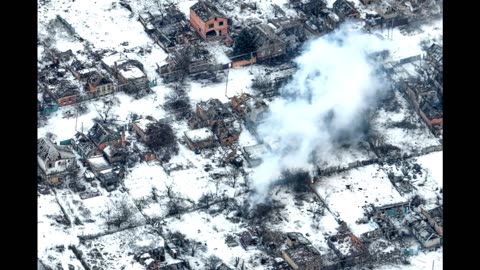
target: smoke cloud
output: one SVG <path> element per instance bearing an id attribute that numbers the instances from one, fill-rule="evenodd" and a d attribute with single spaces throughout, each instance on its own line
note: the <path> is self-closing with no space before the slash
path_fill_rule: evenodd
<path id="1" fill-rule="evenodd" d="M 361 119 L 368 108 L 374 104 L 379 90 L 383 88 L 381 79 L 377 76 L 375 63 L 368 58 L 369 54 L 386 49 L 387 43 L 375 36 L 354 28 L 352 24 L 345 24 L 336 31 L 312 41 L 304 46 L 302 55 L 295 60 L 298 68 L 291 81 L 280 90 L 280 96 L 270 104 L 270 112 L 265 121 L 257 129 L 258 134 L 268 146 L 272 149 L 263 156 L 263 163 L 257 167 L 252 175 L 252 183 L 255 190 L 252 200 L 254 205 L 263 202 L 266 197 L 272 183 L 279 178 L 282 171 L 288 169 L 303 169 L 311 171 L 315 168 L 314 164 L 329 158 L 329 154 L 335 151 L 338 140 L 358 140 L 362 123 Z"/>

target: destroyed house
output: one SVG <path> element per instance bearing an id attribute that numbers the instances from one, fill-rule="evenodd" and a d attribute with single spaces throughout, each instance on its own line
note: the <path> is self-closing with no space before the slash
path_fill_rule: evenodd
<path id="1" fill-rule="evenodd" d="M 111 164 L 116 163 L 125 162 L 127 157 L 127 154 L 125 150 L 122 145 L 107 145 L 103 150 L 104 154 L 106 158 Z"/>
<path id="2" fill-rule="evenodd" d="M 82 83 L 87 81 L 88 78 L 93 74 L 99 72 L 94 68 L 83 68 L 78 70 L 72 69 L 71 70 L 72 74 L 74 75 L 76 79 Z"/>
<path id="3" fill-rule="evenodd" d="M 286 262 L 295 270 L 318 270 L 322 269 L 322 261 L 320 253 L 316 248 L 311 245 L 305 246 L 300 246 L 282 251 L 282 255 Z"/>
<path id="4" fill-rule="evenodd" d="M 242 152 L 249 166 L 250 167 L 254 167 L 260 165 L 262 162 L 262 157 L 267 151 L 267 147 L 263 144 L 256 144 L 258 145 L 247 146 L 242 148 Z"/>
<path id="5" fill-rule="evenodd" d="M 204 40 L 218 39 L 218 38 L 223 36 L 227 36 L 228 32 L 228 21 L 227 17 L 218 10 L 214 5 L 214 4 L 204 0 L 200 0 L 190 8 L 190 22 L 191 26 L 195 29 L 202 38 Z"/>
<path id="6" fill-rule="evenodd" d="M 210 147 L 210 146 L 214 145 L 214 135 L 210 129 L 206 128 L 201 128 L 199 129 L 191 130 L 184 132 L 185 136 L 186 142 L 190 149 L 194 150 L 204 148 Z"/>
<path id="7" fill-rule="evenodd" d="M 208 101 L 204 101 L 197 103 L 196 108 L 196 116 L 208 126 L 212 126 L 218 121 L 222 121 L 225 119 L 231 118 L 234 115 L 228 109 L 220 100 L 216 99 L 209 99 Z"/>
<path id="8" fill-rule="evenodd" d="M 156 120 L 152 117 L 148 117 L 137 120 L 134 123 L 133 121 L 132 127 L 137 135 L 140 137 L 143 142 L 147 142 L 148 141 L 148 137 L 146 134 L 148 128 L 148 124 L 149 125 L 156 122 Z"/>
<path id="9" fill-rule="evenodd" d="M 87 84 L 87 88 L 90 93 L 95 93 L 101 96 L 113 93 L 114 91 L 114 86 L 112 80 L 98 72 L 95 72 L 91 74 L 90 75 L 86 80 Z"/>
<path id="10" fill-rule="evenodd" d="M 439 45 L 434 43 L 427 49 L 426 60 L 430 62 L 433 66 L 441 72 L 443 71 L 443 48 Z"/>
<path id="11" fill-rule="evenodd" d="M 150 33 L 154 39 L 158 41 L 163 48 L 168 48 L 173 47 L 178 44 L 184 44 L 187 38 L 188 41 L 188 34 L 190 34 L 190 26 L 186 19 L 184 14 L 180 11 L 176 5 L 168 5 L 162 13 L 159 12 L 150 14 L 150 19 L 149 23 L 145 24 L 147 33 Z M 149 29 L 153 27 L 153 31 Z"/>
<path id="12" fill-rule="evenodd" d="M 336 235 L 328 237 L 327 244 L 334 252 L 341 261 L 341 266 L 345 268 L 361 263 L 367 259 L 369 255 L 367 247 L 355 236 L 353 234 L 346 232 L 348 233 L 339 233 Z"/>
<path id="13" fill-rule="evenodd" d="M 108 190 L 112 190 L 118 182 L 118 178 L 112 168 L 107 161 L 102 155 L 98 155 L 87 159 L 87 162 L 95 176 L 99 179 L 103 186 Z"/>
<path id="14" fill-rule="evenodd" d="M 432 249 L 441 246 L 443 243 L 443 238 L 437 234 L 433 228 L 424 220 L 418 219 L 410 223 L 409 226 L 411 229 L 412 233 L 425 249 Z"/>
<path id="15" fill-rule="evenodd" d="M 304 246 L 311 245 L 311 243 L 302 233 L 296 232 L 288 232 L 287 235 L 287 245 L 290 247 Z"/>
<path id="16" fill-rule="evenodd" d="M 87 159 L 93 156 L 95 156 L 101 154 L 101 152 L 91 140 L 84 134 L 80 132 L 77 132 L 72 139 L 72 143 L 73 149 L 77 151 L 77 152 L 82 158 Z"/>
<path id="17" fill-rule="evenodd" d="M 389 20 L 394 18 L 398 16 L 398 14 L 395 8 L 387 2 L 386 1 L 382 1 L 378 6 L 376 9 L 376 12 L 385 20 Z"/>
<path id="18" fill-rule="evenodd" d="M 239 239 L 240 243 L 244 249 L 246 249 L 250 246 L 255 246 L 259 244 L 259 240 L 257 231 L 253 228 L 249 228 L 241 233 L 240 232 L 240 237 Z"/>
<path id="19" fill-rule="evenodd" d="M 134 65 L 125 65 L 118 69 L 118 78 L 121 83 L 126 84 L 130 84 L 141 89 L 146 88 L 148 84 L 148 79 L 145 73 L 138 67 Z"/>
<path id="20" fill-rule="evenodd" d="M 95 123 L 93 127 L 88 131 L 88 136 L 95 144 L 100 150 L 102 150 L 108 145 L 118 144 L 121 142 L 121 138 L 119 134 L 118 133 L 111 130 L 105 126 L 99 123 Z"/>
<path id="21" fill-rule="evenodd" d="M 50 139 L 46 138 L 40 138 L 37 142 L 37 157 L 38 165 L 41 170 L 41 175 L 50 183 L 58 183 L 65 174 L 76 169 L 76 159 L 74 154 L 72 150 L 66 146 L 62 146 L 54 144 Z"/>
<path id="22" fill-rule="evenodd" d="M 427 211 L 422 208 L 420 208 L 421 213 L 425 216 L 428 222 L 435 230 L 440 236 L 443 236 L 443 207 L 440 206 L 435 208 L 428 211 Z"/>
<path id="23" fill-rule="evenodd" d="M 246 103 L 246 110 L 245 122 L 247 126 L 251 126 L 255 127 L 259 125 L 260 123 L 264 121 L 268 114 L 268 106 L 265 102 L 264 100 L 256 98 L 249 100 Z"/>
<path id="24" fill-rule="evenodd" d="M 220 143 L 220 144 L 224 146 L 229 145 L 238 140 L 239 137 L 241 132 L 241 128 L 239 123 L 235 120 L 223 120 L 221 121 L 216 121 L 212 127 L 213 132 L 217 137 Z"/>
<path id="25" fill-rule="evenodd" d="M 56 101 L 59 106 L 64 106 L 73 104 L 77 102 L 77 97 L 80 93 L 80 89 L 79 85 L 68 80 L 59 80 L 54 84 L 49 84 L 46 88 L 46 92 L 50 95 L 52 99 Z"/>
<path id="26" fill-rule="evenodd" d="M 333 10 L 338 16 L 342 21 L 351 18 L 349 19 L 354 18 L 358 19 L 360 18 L 360 14 L 356 8 L 355 7 L 354 3 L 346 0 L 338 0 L 334 2 L 333 6 Z"/>
<path id="27" fill-rule="evenodd" d="M 278 37 L 286 44 L 287 50 L 291 51 L 296 49 L 301 46 L 306 39 L 310 36 L 314 35 L 316 33 L 308 28 L 304 27 L 304 23 L 302 21 L 295 19 L 285 19 L 276 19 L 268 20 L 269 24 L 274 30 Z"/>
<path id="28" fill-rule="evenodd" d="M 273 58 L 281 56 L 286 53 L 286 46 L 285 42 L 280 39 L 274 31 L 272 27 L 266 24 L 260 24 L 262 25 L 257 25 L 252 28 L 251 32 L 254 38 L 254 42 L 257 50 L 256 52 L 256 56 L 259 61 L 265 59 Z"/>

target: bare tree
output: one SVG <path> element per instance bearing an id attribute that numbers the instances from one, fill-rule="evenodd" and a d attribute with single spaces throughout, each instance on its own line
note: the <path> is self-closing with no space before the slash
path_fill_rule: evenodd
<path id="1" fill-rule="evenodd" d="M 208 257 L 205 264 L 205 269 L 208 270 L 216 270 L 221 262 L 222 262 L 221 259 L 214 255 L 212 255 Z"/>
<path id="2" fill-rule="evenodd" d="M 152 198 L 155 202 L 159 202 L 158 201 L 157 189 L 154 187 L 152 187 L 151 192 Z"/>
<path id="3" fill-rule="evenodd" d="M 132 211 L 125 201 L 122 201 L 118 207 L 112 208 L 112 206 L 108 205 L 107 204 L 106 209 L 101 215 L 105 220 L 108 227 L 108 230 L 110 230 L 111 225 L 115 225 L 116 227 L 120 228 L 122 224 L 129 222 L 132 216 L 133 216 L 133 212 Z"/>
<path id="4" fill-rule="evenodd" d="M 213 195 L 211 192 L 207 192 L 202 195 L 198 201 L 199 205 L 203 205 L 204 207 L 208 209 L 210 206 L 211 201 L 212 201 L 214 196 Z"/>
<path id="5" fill-rule="evenodd" d="M 108 99 L 103 99 L 103 106 L 100 108 L 94 105 L 99 117 L 99 119 L 97 118 L 96 120 L 101 122 L 105 124 L 106 123 L 110 123 L 114 121 L 118 116 L 113 114 L 111 111 L 112 111 L 113 107 L 118 105 L 120 102 L 118 98 L 117 97 L 113 97 Z"/>
<path id="6" fill-rule="evenodd" d="M 173 195 L 173 190 L 172 192 L 173 186 L 172 184 L 166 184 L 165 182 L 165 186 L 167 190 L 167 195 L 169 199 L 172 199 Z"/>
<path id="7" fill-rule="evenodd" d="M 113 216 L 113 211 L 111 206 L 109 205 L 107 205 L 104 212 L 103 210 L 100 215 L 105 221 L 107 225 L 107 227 L 109 231 L 112 224 Z"/>

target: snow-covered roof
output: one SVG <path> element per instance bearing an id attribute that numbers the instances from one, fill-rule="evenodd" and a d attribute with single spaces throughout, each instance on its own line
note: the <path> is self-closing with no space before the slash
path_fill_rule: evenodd
<path id="1" fill-rule="evenodd" d="M 201 129 L 190 130 L 185 132 L 185 136 L 188 137 L 186 138 L 193 142 L 199 142 L 211 139 L 213 138 L 213 134 L 211 130 L 207 128 L 199 128 Z"/>
<path id="2" fill-rule="evenodd" d="M 110 166 L 107 161 L 103 156 L 99 155 L 97 156 L 95 156 L 87 160 L 93 170 L 97 171 L 101 171 L 111 167 Z"/>
<path id="3" fill-rule="evenodd" d="M 126 79 L 135 79 L 144 77 L 146 75 L 137 67 L 133 66 L 129 66 L 125 69 L 123 69 L 118 72 Z"/>
<path id="4" fill-rule="evenodd" d="M 104 62 L 107 66 L 111 67 L 115 66 L 115 62 L 117 62 L 117 65 L 121 65 L 120 64 L 125 62 L 128 61 L 128 57 L 125 54 L 116 52 L 102 58 L 103 64 Z"/>
<path id="5" fill-rule="evenodd" d="M 58 161 L 56 160 L 75 158 L 73 151 L 66 146 L 63 146 L 57 145 L 50 141 L 49 139 L 45 138 L 41 138 L 37 141 L 38 145 L 37 152 L 39 157 L 44 161 Z"/>
<path id="6" fill-rule="evenodd" d="M 246 157 L 251 160 L 256 160 L 261 159 L 264 154 L 266 153 L 267 149 L 265 145 L 263 144 L 258 144 L 256 145 L 255 145 L 243 147 L 243 151 Z"/>
<path id="7" fill-rule="evenodd" d="M 147 126 L 150 124 L 155 122 L 155 119 L 151 120 L 146 118 L 142 118 L 142 119 L 137 120 L 134 122 L 136 126 L 138 126 L 144 133 L 147 129 Z"/>

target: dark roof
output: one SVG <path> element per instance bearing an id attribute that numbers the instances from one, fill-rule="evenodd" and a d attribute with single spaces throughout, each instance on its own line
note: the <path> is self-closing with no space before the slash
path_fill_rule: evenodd
<path id="1" fill-rule="evenodd" d="M 219 17 L 226 18 L 226 16 L 222 13 L 211 3 L 204 1 L 200 0 L 190 8 L 197 14 L 198 18 L 199 17 L 205 22 L 215 17 Z"/>
<path id="2" fill-rule="evenodd" d="M 334 12 L 340 17 L 343 18 L 348 16 L 351 15 L 359 14 L 360 13 L 356 10 L 354 5 L 353 2 L 350 2 L 346 0 L 338 0 L 334 2 L 333 7 Z"/>
<path id="3" fill-rule="evenodd" d="M 115 141 L 120 139 L 120 136 L 116 133 L 98 123 L 94 123 L 96 124 L 88 131 L 88 135 L 91 140 L 96 144 L 102 144 L 102 143 Z"/>
<path id="4" fill-rule="evenodd" d="M 312 243 L 305 237 L 304 237 L 302 233 L 296 232 L 288 232 L 287 234 L 287 238 L 291 239 L 290 240 L 298 242 L 298 244 L 303 245 L 309 245 Z"/>
<path id="5" fill-rule="evenodd" d="M 310 263 L 315 260 L 320 260 L 320 252 L 314 247 L 310 245 L 306 246 L 301 246 L 285 250 L 284 252 L 299 266 L 304 265 Z"/>

